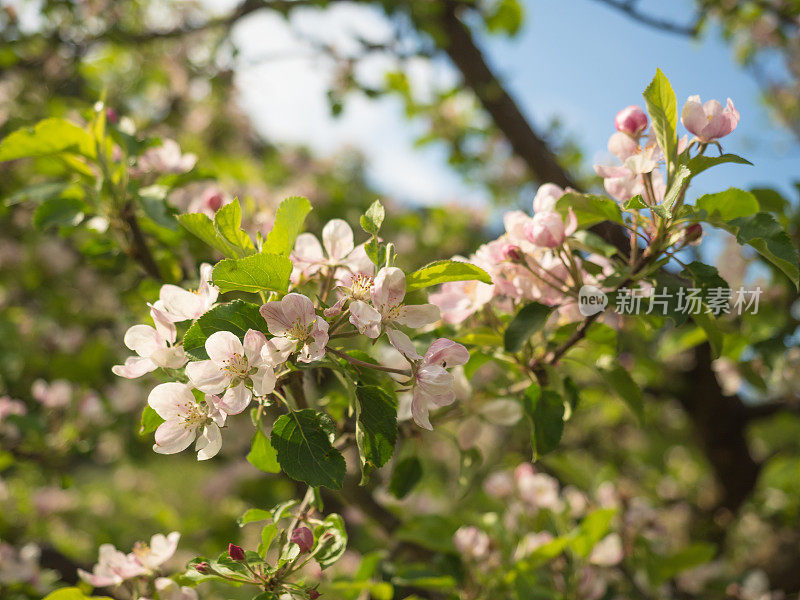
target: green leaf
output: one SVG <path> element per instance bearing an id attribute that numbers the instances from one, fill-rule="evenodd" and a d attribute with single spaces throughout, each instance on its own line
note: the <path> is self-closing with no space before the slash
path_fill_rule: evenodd
<path id="1" fill-rule="evenodd" d="M 529 338 L 543 327 L 552 311 L 552 307 L 533 302 L 521 308 L 509 324 L 504 335 L 504 346 L 506 351 L 511 353 L 518 352 Z"/>
<path id="2" fill-rule="evenodd" d="M 13 132 L 0 141 L 0 162 L 22 158 L 43 156 L 66 152 L 76 153 L 91 158 L 95 157 L 95 145 L 92 136 L 86 131 L 69 121 L 56 118 L 48 118 L 31 127 L 25 127 Z"/>
<path id="3" fill-rule="evenodd" d="M 358 385 L 356 389 L 356 439 L 359 451 L 362 473 L 362 484 L 365 484 L 371 470 L 382 466 L 393 456 L 398 433 L 397 420 L 397 405 L 395 400 L 378 386 Z"/>
<path id="4" fill-rule="evenodd" d="M 210 335 L 218 331 L 230 331 L 242 340 L 248 329 L 252 329 L 268 334 L 266 323 L 259 311 L 259 306 L 238 299 L 228 303 L 219 305 L 213 308 L 196 320 L 187 331 L 183 340 L 184 349 L 187 354 L 199 360 L 209 359 L 205 349 L 205 342 Z"/>
<path id="5" fill-rule="evenodd" d="M 334 489 L 341 489 L 346 469 L 345 461 L 341 453 L 332 446 L 331 439 L 334 426 L 329 416 L 319 413 L 312 409 L 302 409 L 280 417 L 275 421 L 270 440 L 277 453 L 278 460 L 284 473 L 293 479 L 304 482 L 313 487 L 324 486 Z"/>
<path id="6" fill-rule="evenodd" d="M 649 206 L 645 203 L 641 194 L 637 194 L 630 199 L 623 205 L 623 209 L 627 210 L 649 208 Z"/>
<path id="7" fill-rule="evenodd" d="M 680 275 L 685 278 L 690 279 L 694 282 L 695 286 L 702 289 L 702 296 L 704 297 L 710 288 L 729 288 L 728 284 L 719 274 L 717 268 L 698 261 L 693 261 L 685 266 Z"/>
<path id="8" fill-rule="evenodd" d="M 361 226 L 364 231 L 372 235 L 377 235 L 381 227 L 385 217 L 385 210 L 382 204 L 379 200 L 376 200 L 368 209 L 364 215 L 360 219 Z"/>
<path id="9" fill-rule="evenodd" d="M 421 462 L 417 456 L 409 456 L 399 461 L 395 467 L 389 485 L 389 492 L 398 499 L 401 499 L 408 495 L 422 477 L 422 466 Z"/>
<path id="10" fill-rule="evenodd" d="M 540 456 L 555 449 L 558 445 L 563 433 L 564 423 L 563 419 L 565 411 L 564 403 L 558 393 L 551 390 L 543 390 L 535 383 L 530 385 L 525 392 L 523 399 L 523 407 L 532 424 L 532 437 L 533 459 L 535 460 Z"/>
<path id="11" fill-rule="evenodd" d="M 277 453 L 264 433 L 257 429 L 252 441 L 251 449 L 246 458 L 252 465 L 261 470 L 270 473 L 278 473 L 282 470 L 277 459 Z"/>
<path id="12" fill-rule="evenodd" d="M 680 165 L 674 175 L 669 189 L 665 195 L 664 202 L 659 206 L 667 212 L 666 217 L 662 214 L 658 215 L 668 219 L 672 210 L 683 190 L 691 178 L 691 170 L 684 165 Z"/>
<path id="13" fill-rule="evenodd" d="M 298 196 L 284 199 L 280 204 L 276 212 L 274 225 L 268 234 L 262 250 L 263 252 L 288 255 L 291 251 L 298 235 L 302 232 L 305 219 L 312 209 L 312 205 L 307 198 Z"/>
<path id="14" fill-rule="evenodd" d="M 288 290 L 289 280 L 292 270 L 292 263 L 288 256 L 263 252 L 238 259 L 225 259 L 216 264 L 213 270 L 213 283 L 219 287 L 220 292 L 237 291 L 256 293 L 263 291 L 275 291 L 284 292 Z"/>
<path id="15" fill-rule="evenodd" d="M 725 154 L 718 156 L 698 155 L 688 160 L 686 164 L 692 176 L 694 176 L 716 165 L 728 163 L 744 164 L 753 166 L 751 162 L 734 154 Z"/>
<path id="16" fill-rule="evenodd" d="M 330 514 L 314 530 L 314 536 L 317 541 L 317 544 L 323 546 L 321 550 L 316 550 L 314 557 L 316 561 L 322 569 L 329 567 L 341 558 L 346 549 L 348 539 L 343 520 L 338 514 Z"/>
<path id="17" fill-rule="evenodd" d="M 671 173 L 677 161 L 677 101 L 675 93 L 668 79 L 661 70 L 657 69 L 655 76 L 643 93 L 648 111 L 650 115 L 657 142 L 662 149 L 667 162 L 668 169 Z"/>
<path id="18" fill-rule="evenodd" d="M 616 201 L 604 196 L 588 194 L 582 194 L 575 192 L 567 192 L 556 203 L 556 210 L 566 218 L 570 208 L 574 211 L 579 227 L 584 228 L 605 221 L 610 221 L 621 224 L 625 223 L 619 206 Z"/>
<path id="19" fill-rule="evenodd" d="M 612 390 L 617 393 L 632 411 L 641 423 L 644 419 L 644 407 L 641 389 L 631 377 L 627 370 L 618 364 L 614 364 L 607 368 L 601 368 L 600 371 L 604 379 Z"/>
<path id="20" fill-rule="evenodd" d="M 406 279 L 407 291 L 411 291 L 425 288 L 447 282 L 476 280 L 488 284 L 492 283 L 491 277 L 482 269 L 467 262 L 448 260 L 441 260 L 429 264 L 408 275 Z"/>
<path id="21" fill-rule="evenodd" d="M 518 32 L 524 20 L 524 12 L 522 4 L 519 0 L 498 0 L 492 4 L 490 10 L 483 16 L 488 30 L 492 33 L 504 33 L 513 37 Z"/>
<path id="22" fill-rule="evenodd" d="M 600 540 L 606 536 L 610 529 L 611 521 L 616 514 L 617 510 L 613 508 L 595 510 L 586 516 L 572 535 L 574 536 L 569 545 L 575 553 L 584 558 L 588 557 L 594 547 Z"/>
<path id="23" fill-rule="evenodd" d="M 225 205 L 216 212 L 213 221 L 214 229 L 220 238 L 228 244 L 234 256 L 243 257 L 255 253 L 255 248 L 252 241 L 246 232 L 241 229 L 241 207 L 237 197 L 230 203 Z"/>
<path id="24" fill-rule="evenodd" d="M 719 226 L 736 236 L 737 241 L 740 245 L 747 244 L 751 246 L 763 257 L 778 268 L 789 277 L 796 287 L 800 288 L 800 268 L 798 268 L 798 256 L 797 251 L 791 239 L 772 214 L 761 212 L 751 216 L 737 218 Z"/>
<path id="25" fill-rule="evenodd" d="M 258 553 L 260 556 L 265 558 L 273 541 L 278 533 L 278 528 L 276 524 L 270 523 L 263 527 L 260 535 L 261 541 L 258 547 Z"/>
<path id="26" fill-rule="evenodd" d="M 237 524 L 241 527 L 247 524 L 264 520 L 272 519 L 271 512 L 266 510 L 253 508 L 248 510 L 237 520 Z"/>
<path id="27" fill-rule="evenodd" d="M 703 195 L 696 202 L 696 209 L 700 211 L 704 210 L 711 219 L 706 220 L 720 219 L 724 221 L 728 221 L 736 218 L 752 216 L 760 210 L 758 201 L 752 193 L 736 188 L 730 188 L 722 192 Z"/>
<path id="28" fill-rule="evenodd" d="M 82 220 L 84 213 L 88 208 L 82 199 L 73 197 L 63 196 L 59 196 L 43 201 L 35 210 L 33 216 L 33 223 L 36 228 L 42 230 L 55 226 L 73 226 L 78 224 Z"/>
<path id="29" fill-rule="evenodd" d="M 144 436 L 156 430 L 160 424 L 164 422 L 164 419 L 158 415 L 155 410 L 151 408 L 148 403 L 144 408 L 141 415 L 139 431 L 139 436 Z"/>
<path id="30" fill-rule="evenodd" d="M 87 596 L 77 587 L 65 587 L 52 592 L 43 598 L 43 600 L 111 600 L 111 598 L 104 596 Z"/>

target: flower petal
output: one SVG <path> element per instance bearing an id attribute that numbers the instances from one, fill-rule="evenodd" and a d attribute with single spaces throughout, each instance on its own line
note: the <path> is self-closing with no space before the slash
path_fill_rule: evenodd
<path id="1" fill-rule="evenodd" d="M 356 300 L 350 304 L 350 315 L 349 320 L 358 330 L 362 334 L 373 339 L 377 338 L 380 333 L 381 315 L 377 310 L 368 304 L 360 300 Z"/>
<path id="2" fill-rule="evenodd" d="M 180 417 L 187 414 L 195 402 L 191 389 L 185 384 L 178 382 L 168 382 L 156 386 L 150 393 L 148 397 L 148 404 L 163 419 L 168 420 Z"/>
<path id="3" fill-rule="evenodd" d="M 252 366 L 261 361 L 261 350 L 266 342 L 266 337 L 263 333 L 249 328 L 244 337 L 243 344 L 244 352 L 250 366 Z"/>
<path id="4" fill-rule="evenodd" d="M 132 356 L 127 358 L 123 365 L 116 365 L 112 367 L 112 372 L 117 375 L 125 378 L 132 379 L 140 377 L 145 374 L 154 370 L 159 367 L 150 359 L 137 356 Z"/>
<path id="5" fill-rule="evenodd" d="M 405 296 L 406 288 L 406 280 L 404 272 L 400 269 L 395 267 L 384 267 L 376 275 L 372 292 L 373 304 L 380 309 L 387 307 L 391 307 L 399 305 Z"/>
<path id="6" fill-rule="evenodd" d="M 139 324 L 131 327 L 127 330 L 124 336 L 124 342 L 127 347 L 143 357 L 148 357 L 157 350 L 165 346 L 165 342 L 154 328 L 147 325 Z"/>
<path id="7" fill-rule="evenodd" d="M 397 317 L 393 321 L 412 328 L 418 328 L 440 320 L 440 311 L 437 305 L 431 304 L 424 304 L 422 305 L 408 305 L 401 308 Z"/>
<path id="8" fill-rule="evenodd" d="M 401 331 L 389 328 L 386 332 L 392 346 L 405 356 L 409 361 L 414 362 L 422 358 L 416 350 L 415 346 L 407 335 Z"/>
<path id="9" fill-rule="evenodd" d="M 210 360 L 214 362 L 218 367 L 225 367 L 235 355 L 244 356 L 244 351 L 243 344 L 236 335 L 228 331 L 219 331 L 210 335 L 205 342 L 205 348 Z"/>
<path id="10" fill-rule="evenodd" d="M 207 460 L 215 456 L 221 448 L 222 444 L 222 438 L 220 429 L 216 424 L 210 423 L 205 426 L 202 433 L 197 442 L 198 460 Z"/>
<path id="11" fill-rule="evenodd" d="M 349 224 L 341 219 L 333 219 L 326 224 L 322 231 L 322 243 L 330 259 L 335 262 L 339 262 L 349 254 L 354 248 L 354 241 L 353 232 Z"/>
<path id="12" fill-rule="evenodd" d="M 186 366 L 186 373 L 193 386 L 206 393 L 212 394 L 216 394 L 220 393 L 226 389 L 230 381 L 229 375 L 223 371 L 211 360 L 190 362 Z"/>
<path id="13" fill-rule="evenodd" d="M 229 415 L 234 415 L 239 414 L 245 410 L 250 403 L 252 398 L 252 394 L 243 383 L 239 383 L 237 386 L 229 388 L 222 397 L 220 402 L 216 404 L 217 408 Z"/>
<path id="14" fill-rule="evenodd" d="M 184 423 L 176 420 L 167 420 L 156 429 L 154 451 L 160 454 L 172 454 L 180 452 L 189 447 L 196 436 L 196 429 L 192 427 L 186 427 Z"/>

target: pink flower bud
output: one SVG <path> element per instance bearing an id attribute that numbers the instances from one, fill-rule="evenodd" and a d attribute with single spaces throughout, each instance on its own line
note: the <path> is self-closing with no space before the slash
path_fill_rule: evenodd
<path id="1" fill-rule="evenodd" d="M 314 545 L 314 538 L 313 534 L 309 528 L 302 526 L 297 528 L 292 532 L 291 541 L 299 546 L 301 553 L 307 553 L 311 551 Z"/>
<path id="2" fill-rule="evenodd" d="M 683 238 L 684 244 L 689 245 L 699 242 L 702 237 L 703 233 L 703 229 L 701 223 L 696 223 L 689 226 L 684 230 L 683 234 Z"/>
<path id="3" fill-rule="evenodd" d="M 118 123 L 119 119 L 119 115 L 114 109 L 110 107 L 106 109 L 106 118 L 108 122 L 114 124 Z"/>
<path id="4" fill-rule="evenodd" d="M 508 243 L 503 246 L 501 251 L 504 259 L 510 261 L 514 262 L 518 261 L 522 259 L 522 252 L 520 248 L 514 244 Z"/>
<path id="5" fill-rule="evenodd" d="M 708 143 L 723 137 L 735 130 L 739 122 L 740 116 L 731 99 L 727 98 L 727 103 L 724 108 L 718 100 L 711 100 L 703 104 L 699 95 L 689 96 L 682 110 L 681 121 L 683 125 L 703 143 Z"/>
<path id="6" fill-rule="evenodd" d="M 229 545 L 228 552 L 231 559 L 237 561 L 245 561 L 245 555 L 244 551 L 241 547 L 231 543 Z"/>
<path id="7" fill-rule="evenodd" d="M 554 248 L 560 246 L 566 240 L 566 231 L 564 222 L 560 214 L 553 212 L 537 213 L 529 222 L 525 224 L 524 230 L 526 238 L 531 242 L 537 246 L 549 248 Z"/>
<path id="8" fill-rule="evenodd" d="M 617 130 L 630 136 L 635 137 L 641 134 L 646 128 L 648 124 L 648 118 L 645 112 L 639 106 L 631 105 L 618 112 L 615 118 L 615 126 Z"/>
<path id="9" fill-rule="evenodd" d="M 315 600 L 320 597 L 320 593 L 315 589 L 307 589 L 306 592 L 310 600 Z"/>
<path id="10" fill-rule="evenodd" d="M 210 572 L 210 568 L 208 563 L 206 562 L 200 562 L 195 565 L 195 570 L 199 572 L 200 573 L 206 573 Z"/>

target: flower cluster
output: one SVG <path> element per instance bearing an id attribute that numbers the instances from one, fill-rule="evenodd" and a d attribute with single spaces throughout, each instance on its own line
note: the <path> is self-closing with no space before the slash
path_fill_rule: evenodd
<path id="1" fill-rule="evenodd" d="M 172 532 L 166 536 L 162 534 L 155 534 L 151 539 L 149 544 L 142 542 L 136 542 L 132 551 L 126 554 L 118 550 L 111 544 L 102 544 L 99 549 L 98 562 L 90 572 L 79 569 L 78 573 L 83 580 L 95 587 L 105 587 L 118 585 L 125 581 L 142 576 L 149 576 L 157 573 L 161 566 L 173 556 L 176 550 L 180 537 L 179 532 Z"/>

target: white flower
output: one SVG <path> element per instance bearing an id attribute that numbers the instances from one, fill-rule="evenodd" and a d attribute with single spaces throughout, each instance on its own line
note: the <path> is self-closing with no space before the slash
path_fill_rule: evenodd
<path id="1" fill-rule="evenodd" d="M 295 267 L 292 280 L 297 281 L 301 275 L 305 277 L 310 277 L 324 267 L 342 267 L 354 273 L 366 270 L 371 263 L 364 250 L 363 244 L 355 248 L 353 231 L 348 223 L 341 219 L 333 219 L 326 224 L 322 231 L 322 245 L 313 233 L 302 233 L 297 237 L 292 255 L 292 259 Z"/>
<path id="2" fill-rule="evenodd" d="M 205 348 L 210 360 L 191 362 L 187 365 L 186 372 L 192 384 L 201 391 L 210 394 L 224 393 L 217 407 L 227 415 L 239 414 L 249 405 L 253 395 L 263 396 L 273 391 L 276 380 L 274 370 L 262 357 L 262 349 L 267 342 L 266 337 L 260 332 L 251 329 L 246 332 L 243 344 L 234 333 L 226 331 L 215 332 L 208 337 L 205 343 Z M 248 383 L 252 386 L 252 390 L 248 387 Z"/>
<path id="3" fill-rule="evenodd" d="M 135 352 L 138 356 L 129 357 L 123 365 L 116 365 L 112 368 L 112 372 L 119 376 L 131 379 L 139 377 L 160 367 L 174 369 L 180 368 L 185 364 L 187 359 L 181 345 L 175 345 L 177 332 L 174 323 L 160 310 L 153 305 L 150 312 L 156 328 L 141 324 L 133 326 L 126 331 L 124 338 L 124 342 L 127 347 Z"/>
<path id="4" fill-rule="evenodd" d="M 213 307 L 219 295 L 219 289 L 211 283 L 213 268 L 209 263 L 203 263 L 200 267 L 200 282 L 197 290 L 193 291 L 186 290 L 178 286 L 170 284 L 162 285 L 159 296 L 159 301 L 155 306 L 163 311 L 171 321 L 177 322 L 197 319 Z"/>
<path id="5" fill-rule="evenodd" d="M 148 403 L 164 421 L 155 432 L 155 440 L 154 451 L 163 454 L 171 454 L 180 452 L 188 447 L 193 441 L 197 440 L 195 448 L 198 452 L 198 460 L 210 459 L 219 452 L 222 442 L 220 427 L 224 423 L 227 414 L 217 409 L 213 397 L 206 396 L 206 401 L 203 405 L 197 402 L 189 386 L 178 382 L 170 382 L 156 386 L 151 392 L 148 398 Z"/>
<path id="6" fill-rule="evenodd" d="M 171 139 L 164 139 L 162 146 L 150 148 L 138 157 L 136 165 L 131 170 L 132 176 L 140 176 L 147 173 L 166 174 L 180 174 L 190 171 L 196 163 L 197 157 L 193 154 L 182 154 L 179 144 Z"/>
<path id="7" fill-rule="evenodd" d="M 608 535 L 595 545 L 589 557 L 589 562 L 599 566 L 613 566 L 619 563 L 624 555 L 621 537 L 617 533 L 613 533 Z"/>
<path id="8" fill-rule="evenodd" d="M 117 585 L 128 579 L 144 574 L 147 570 L 134 556 L 125 554 L 117 549 L 111 544 L 102 544 L 99 549 L 98 563 L 93 568 L 91 573 L 78 568 L 79 576 L 94 587 L 105 587 Z"/>
<path id="9" fill-rule="evenodd" d="M 481 530 L 473 526 L 463 526 L 456 531 L 453 538 L 453 542 L 458 552 L 467 559 L 478 560 L 488 557 L 491 542 L 487 534 Z"/>
<path id="10" fill-rule="evenodd" d="M 439 308 L 433 304 L 413 305 L 407 305 L 403 303 L 406 291 L 406 280 L 405 275 L 401 269 L 394 267 L 383 267 L 376 276 L 371 294 L 372 298 L 372 306 L 361 300 L 354 300 L 349 307 L 351 312 L 350 321 L 357 328 L 359 332 L 373 339 L 379 337 L 383 328 L 388 328 L 393 325 L 403 325 L 414 328 L 418 328 L 436 321 L 440 318 Z"/>
<path id="11" fill-rule="evenodd" d="M 316 315 L 313 304 L 310 299 L 303 295 L 295 293 L 289 293 L 280 300 L 268 302 L 261 307 L 260 312 L 267 324 L 268 330 L 274 337 L 261 353 L 265 361 L 285 361 L 288 356 L 299 348 L 299 360 L 303 362 L 313 362 L 323 358 L 328 340 L 328 323 Z"/>
<path id="12" fill-rule="evenodd" d="M 152 536 L 149 544 L 142 542 L 136 542 L 131 555 L 135 557 L 143 566 L 149 570 L 154 571 L 173 556 L 177 548 L 180 537 L 180 532 L 172 532 L 166 536 L 160 533 Z"/>
<path id="13" fill-rule="evenodd" d="M 155 580 L 155 586 L 161 600 L 198 600 L 197 592 L 193 588 L 186 586 L 179 586 L 174 580 L 164 577 L 160 577 Z"/>

